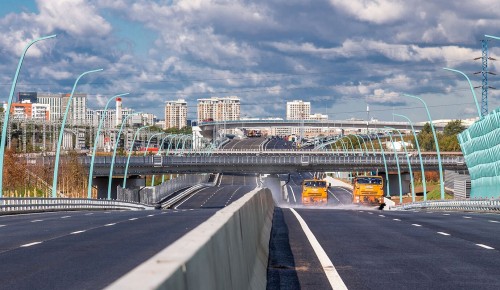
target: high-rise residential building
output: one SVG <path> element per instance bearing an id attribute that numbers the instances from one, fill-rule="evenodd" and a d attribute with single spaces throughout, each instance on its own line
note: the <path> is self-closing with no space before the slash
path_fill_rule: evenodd
<path id="1" fill-rule="evenodd" d="M 228 97 L 215 97 L 203 99 L 198 99 L 198 120 L 202 122 L 205 121 L 213 121 L 236 120 L 240 120 L 240 99 L 235 96 L 230 96 Z"/>
<path id="2" fill-rule="evenodd" d="M 148 113 L 143 113 L 141 114 L 142 118 L 142 125 L 145 126 L 151 126 L 155 125 L 156 116 L 154 114 Z"/>
<path id="3" fill-rule="evenodd" d="M 311 120 L 324 121 L 328 120 L 328 115 L 323 114 L 319 113 L 314 114 L 310 115 L 308 119 Z"/>
<path id="4" fill-rule="evenodd" d="M 310 102 L 305 102 L 301 100 L 295 100 L 293 101 L 287 102 L 286 107 L 286 119 L 289 120 L 308 120 L 311 114 L 311 106 Z"/>
<path id="5" fill-rule="evenodd" d="M 45 104 L 49 105 L 49 115 L 50 121 L 58 121 L 62 120 L 63 115 L 61 113 L 61 94 L 43 93 L 38 93 L 37 96 L 37 100 L 39 104 Z"/>
<path id="6" fill-rule="evenodd" d="M 171 128 L 176 128 L 180 129 L 187 126 L 187 105 L 186 101 L 182 99 L 179 99 L 175 101 L 165 101 L 165 118 L 164 129 Z"/>
<path id="7" fill-rule="evenodd" d="M 81 93 L 74 93 L 72 99 L 72 103 L 69 110 L 67 120 L 68 124 L 79 125 L 85 125 L 86 123 L 87 98 L 87 94 Z M 61 116 L 64 116 L 64 112 L 65 112 L 68 100 L 69 100 L 70 94 L 63 94 L 62 99 Z"/>
<path id="8" fill-rule="evenodd" d="M 50 117 L 50 121 L 62 121 L 70 95 L 71 94 L 63 94 L 41 93 L 37 93 L 37 102 L 41 104 L 45 104 L 49 105 Z M 67 118 L 67 123 L 75 125 L 85 125 L 87 117 L 87 94 L 79 93 L 73 93 L 72 103 L 69 110 Z"/>
<path id="9" fill-rule="evenodd" d="M 43 104 L 31 103 L 28 99 L 20 103 L 12 103 L 11 108 L 11 114 L 13 119 L 18 120 L 25 120 L 29 119 L 36 120 L 49 120 L 50 113 L 49 110 L 49 105 Z"/>

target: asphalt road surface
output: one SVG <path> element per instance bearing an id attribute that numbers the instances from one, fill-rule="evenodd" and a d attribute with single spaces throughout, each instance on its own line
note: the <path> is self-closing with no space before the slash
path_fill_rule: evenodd
<path id="1" fill-rule="evenodd" d="M 176 240 L 215 213 L 215 210 L 205 209 L 204 210 L 126 211 L 65 212 L 6 216 L 0 216 L 0 289 L 100 289 L 111 283 Z"/>
<path id="2" fill-rule="evenodd" d="M 500 289 L 500 216 L 493 214 L 478 214 L 447 212 L 403 212 L 381 211 L 361 207 L 348 210 L 330 209 L 299 208 L 295 210 L 303 219 L 328 257 L 348 289 Z M 268 289 L 331 289 L 332 287 L 318 258 L 292 209 L 277 208 L 273 222 L 272 237 L 270 245 L 271 253 L 268 271 Z"/>

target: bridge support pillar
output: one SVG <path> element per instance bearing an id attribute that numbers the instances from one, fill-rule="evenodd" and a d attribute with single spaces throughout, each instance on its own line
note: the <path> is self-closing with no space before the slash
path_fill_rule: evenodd
<path id="1" fill-rule="evenodd" d="M 384 184 L 389 184 L 391 197 L 394 196 L 398 197 L 400 194 L 399 180 L 398 173 L 396 172 L 389 172 L 389 182 L 387 182 L 385 172 L 381 172 L 379 171 L 378 175 L 383 177 L 384 181 Z M 401 174 L 403 192 L 401 193 L 404 195 L 411 192 L 410 174 L 406 172 Z M 384 186 L 384 196 L 387 196 L 387 186 Z"/>
<path id="2" fill-rule="evenodd" d="M 107 199 L 108 195 L 108 187 L 109 177 L 95 177 L 93 181 L 93 186 L 97 188 L 97 199 Z M 146 180 L 144 176 L 139 176 L 136 175 L 127 177 L 127 188 L 133 189 L 143 187 L 145 186 Z M 113 177 L 112 181 L 111 190 L 111 199 L 117 199 L 117 187 L 123 185 L 123 177 Z"/>

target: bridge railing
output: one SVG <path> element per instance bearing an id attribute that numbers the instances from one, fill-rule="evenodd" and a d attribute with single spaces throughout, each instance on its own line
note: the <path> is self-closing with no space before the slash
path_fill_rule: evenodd
<path id="1" fill-rule="evenodd" d="M 398 206 L 391 208 L 393 210 L 420 210 L 424 209 L 435 210 L 448 210 L 471 211 L 487 211 L 500 212 L 500 199 L 470 199 L 468 200 L 455 200 L 433 201 L 428 201 L 411 203 Z"/>
<path id="2" fill-rule="evenodd" d="M 88 199 L 66 198 L 2 198 L 0 201 L 0 214 L 7 214 L 31 212 L 60 211 L 87 210 L 135 210 L 154 209 L 154 207 L 140 203 L 111 200 Z"/>

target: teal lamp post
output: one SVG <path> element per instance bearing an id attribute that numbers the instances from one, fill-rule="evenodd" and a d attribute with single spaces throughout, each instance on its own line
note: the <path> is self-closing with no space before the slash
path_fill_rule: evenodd
<path id="1" fill-rule="evenodd" d="M 12 82 L 11 88 L 6 108 L 4 112 L 4 119 L 2 129 L 0 148 L 0 199 L 3 195 L 3 179 L 4 157 L 6 140 L 7 134 L 7 130 L 12 101 L 16 86 L 20 70 L 22 66 L 23 61 L 28 49 L 35 43 L 44 40 L 56 37 L 56 35 L 48 35 L 50 36 L 41 37 L 31 41 L 31 42 L 26 45 L 20 57 L 14 78 Z"/>
<path id="2" fill-rule="evenodd" d="M 156 136 L 162 135 L 166 133 L 163 132 L 159 132 L 161 133 L 158 133 L 151 135 L 149 139 L 148 140 L 145 150 L 144 155 L 142 156 L 146 156 L 148 152 L 149 147 L 152 139 Z M 152 184 L 151 186 L 155 185 L 154 184 L 155 175 L 153 173 L 152 180 Z M 158 153 L 161 149 L 162 148 L 158 148 Z"/>
<path id="3" fill-rule="evenodd" d="M 380 147 L 383 159 L 385 171 L 387 188 L 387 192 L 386 196 L 389 197 L 390 197 L 390 188 L 389 175 L 388 168 L 386 160 L 385 153 L 383 149 L 383 146 L 379 136 L 378 137 L 378 133 L 376 136 Z"/>
<path id="4" fill-rule="evenodd" d="M 95 159 L 95 155 L 97 150 L 99 138 L 100 138 L 100 134 L 108 107 L 112 100 L 114 100 L 118 98 L 130 94 L 128 93 L 122 93 L 124 94 L 119 94 L 114 96 L 109 99 L 108 100 L 106 104 L 102 114 L 99 121 L 98 128 L 96 135 L 94 139 L 93 153 L 92 154 L 89 173 L 88 184 L 88 199 L 91 199 L 92 184 L 93 178 L 93 170 Z"/>
<path id="5" fill-rule="evenodd" d="M 87 71 L 81 74 L 76 80 L 73 86 L 70 96 L 68 100 L 63 118 L 63 120 L 61 124 L 61 128 L 59 134 L 58 143 L 56 149 L 55 161 L 54 168 L 54 172 L 52 190 L 52 197 L 55 198 L 57 197 L 57 190 L 58 172 L 60 153 L 61 148 L 64 134 L 64 130 L 67 118 L 68 113 L 71 106 L 72 99 L 77 85 L 80 79 L 85 75 L 92 73 L 103 71 L 103 69 L 93 70 Z"/>
<path id="6" fill-rule="evenodd" d="M 415 141 L 419 157 L 419 159 L 421 167 L 421 171 L 423 187 L 423 193 L 424 201 L 428 200 L 427 199 L 427 195 L 426 182 L 424 167 L 423 163 L 422 156 L 418 140 L 412 121 L 407 117 L 403 115 L 398 114 L 394 114 L 392 115 L 397 116 L 406 119 L 410 124 Z"/>
<path id="7" fill-rule="evenodd" d="M 398 173 L 399 187 L 399 191 L 400 203 L 402 203 L 402 191 L 403 193 L 402 186 L 401 172 L 400 170 L 399 159 L 394 142 L 392 136 L 390 132 L 388 132 L 389 137 L 393 148 L 394 154 L 395 160 L 396 158 L 396 162 Z"/>
<path id="8" fill-rule="evenodd" d="M 430 125 L 433 135 L 434 140 L 436 147 L 438 162 L 439 173 L 440 179 L 440 187 L 441 199 L 443 200 L 445 199 L 444 192 L 444 183 L 443 172 L 440 153 L 438 140 L 430 113 L 428 108 L 427 105 L 424 100 L 419 97 L 407 94 L 403 94 L 404 96 L 412 98 L 417 99 L 423 104 L 426 110 L 430 124 Z"/>
<path id="9" fill-rule="evenodd" d="M 400 137 L 401 141 L 406 157 L 409 169 L 410 179 L 412 194 L 412 202 L 415 202 L 415 194 L 414 183 L 414 179 L 412 171 L 412 168 L 409 155 L 407 151 L 406 145 L 400 130 L 390 127 L 385 127 L 385 128 L 396 131 Z"/>
<path id="10" fill-rule="evenodd" d="M 466 74 L 461 71 L 455 69 L 447 68 L 442 68 L 445 70 L 455 72 L 460 74 L 465 77 L 468 82 L 471 91 L 475 102 L 476 107 L 478 112 L 479 118 L 482 118 L 481 110 L 478 102 L 477 97 L 475 93 L 474 88 L 469 78 Z"/>
<path id="11" fill-rule="evenodd" d="M 144 129 L 149 128 L 149 126 L 144 126 L 137 129 L 134 135 L 132 143 L 128 153 L 127 160 L 125 168 L 124 178 L 123 183 L 123 188 L 126 188 L 126 182 L 128 174 L 128 169 L 131 156 L 135 142 L 140 131 Z"/>
<path id="12" fill-rule="evenodd" d="M 349 134 L 353 136 L 354 136 L 357 141 L 360 148 L 359 147 L 360 151 L 362 157 L 363 155 L 363 150 L 360 140 L 359 136 L 355 134 Z"/>
<path id="13" fill-rule="evenodd" d="M 116 154 L 117 149 L 120 137 L 124 126 L 127 122 L 130 117 L 143 113 L 141 112 L 135 112 L 137 113 L 128 114 L 123 120 L 116 138 L 115 141 L 113 153 L 111 162 L 110 167 L 109 177 L 108 184 L 108 188 L 107 199 L 110 200 L 111 198 L 111 193 L 112 179 Z"/>

